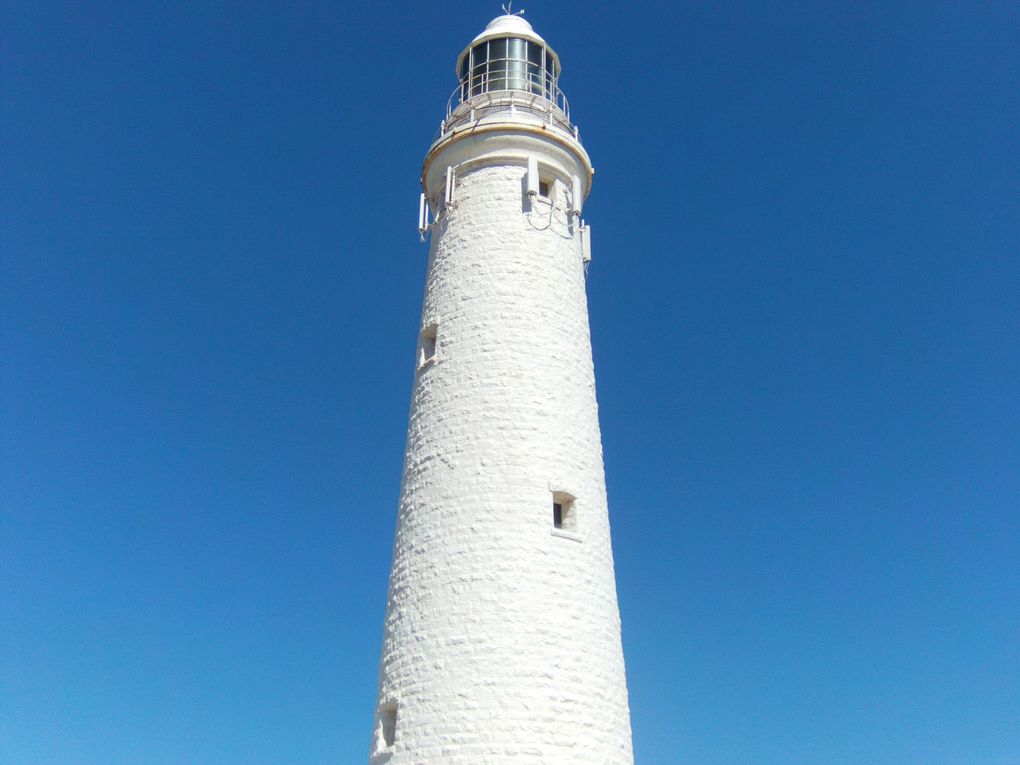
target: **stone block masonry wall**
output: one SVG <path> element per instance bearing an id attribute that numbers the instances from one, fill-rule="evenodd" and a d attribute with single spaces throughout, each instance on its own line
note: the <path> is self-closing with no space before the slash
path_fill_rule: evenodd
<path id="1" fill-rule="evenodd" d="M 529 219 L 522 181 L 527 167 L 510 163 L 477 166 L 458 175 L 455 204 L 433 231 L 421 328 L 435 328 L 435 355 L 416 369 L 380 671 L 379 706 L 397 712 L 392 737 L 377 731 L 372 762 L 396 765 L 479 765 L 484 764 L 629 765 L 633 759 L 579 234 L 567 227 L 567 185 L 559 178 L 552 193 L 556 205 L 551 224 L 548 204 L 538 199 Z M 553 493 L 573 496 L 572 531 L 553 529 Z M 408 363 L 420 363 L 423 356 L 409 351 Z"/>

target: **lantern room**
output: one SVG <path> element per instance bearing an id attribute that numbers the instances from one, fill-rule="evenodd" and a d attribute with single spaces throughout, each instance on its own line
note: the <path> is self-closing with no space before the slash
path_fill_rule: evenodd
<path id="1" fill-rule="evenodd" d="M 558 99 L 557 81 L 561 70 L 558 56 L 520 15 L 504 15 L 493 20 L 486 27 L 459 56 L 457 63 L 457 73 L 459 80 L 459 100 L 463 102 L 473 97 L 500 91 L 517 91 L 537 95 L 555 103 Z"/>

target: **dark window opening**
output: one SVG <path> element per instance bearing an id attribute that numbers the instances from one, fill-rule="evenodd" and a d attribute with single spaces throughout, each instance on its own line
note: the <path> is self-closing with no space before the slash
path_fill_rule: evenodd
<path id="1" fill-rule="evenodd" d="M 553 495 L 553 529 L 565 532 L 571 536 L 576 536 L 578 529 L 578 521 L 575 497 L 564 492 L 556 491 Z"/>

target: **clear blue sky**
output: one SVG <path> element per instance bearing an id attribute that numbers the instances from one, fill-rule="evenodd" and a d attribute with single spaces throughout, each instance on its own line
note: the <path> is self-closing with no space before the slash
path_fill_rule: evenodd
<path id="1" fill-rule="evenodd" d="M 641 765 L 1016 765 L 1020 758 L 1020 6 L 1014 2 L 550 3 L 528 3 L 526 16 L 563 57 L 563 85 L 599 174 L 585 212 L 594 232 L 589 298 L 637 762 Z M 455 55 L 499 10 L 499 3 L 6 2 L 2 5 L 2 252 L 0 758 L 4 765 L 360 764 L 367 753 L 426 252 L 416 233 L 419 166 L 453 88 Z"/>

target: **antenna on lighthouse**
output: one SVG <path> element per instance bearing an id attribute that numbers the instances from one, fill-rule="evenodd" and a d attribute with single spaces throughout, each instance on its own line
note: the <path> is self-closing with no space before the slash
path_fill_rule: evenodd
<path id="1" fill-rule="evenodd" d="M 511 13 L 512 4 L 512 0 L 506 4 L 501 6 L 505 14 L 509 16 L 512 15 L 519 15 L 524 16 L 525 10 L 523 9 L 515 13 Z"/>
<path id="2" fill-rule="evenodd" d="M 540 180 L 537 157 L 528 157 L 528 164 L 526 184 L 527 193 L 530 198 L 534 198 L 538 196 L 540 192 Z"/>
<path id="3" fill-rule="evenodd" d="M 419 213 L 419 231 L 421 239 L 424 243 L 426 233 L 428 229 L 428 219 L 429 209 L 425 194 L 423 191 L 420 196 Z"/>
<path id="4" fill-rule="evenodd" d="M 576 174 L 572 178 L 571 189 L 570 212 L 575 216 L 580 216 L 583 202 L 582 195 L 581 179 Z"/>
<path id="5" fill-rule="evenodd" d="M 454 168 L 451 166 L 446 169 L 446 180 L 444 196 L 444 200 L 447 207 L 452 206 L 454 198 L 454 192 L 456 180 L 456 176 Z"/>

